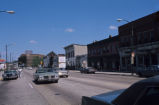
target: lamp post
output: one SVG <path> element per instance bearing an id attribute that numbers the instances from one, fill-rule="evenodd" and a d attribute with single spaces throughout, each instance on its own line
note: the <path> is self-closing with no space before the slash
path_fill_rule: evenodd
<path id="1" fill-rule="evenodd" d="M 117 19 L 118 22 L 124 21 L 128 23 L 131 23 L 131 43 L 130 41 L 131 45 L 131 59 L 130 57 L 131 63 L 131 70 L 132 76 L 134 72 L 133 68 L 134 62 L 135 54 L 133 46 L 134 45 L 133 41 L 134 31 L 134 27 L 133 22 L 123 19 Z"/>
<path id="2" fill-rule="evenodd" d="M 8 70 L 8 47 L 7 43 L 5 47 L 6 49 L 6 70 Z M 10 14 L 14 14 L 16 12 L 11 10 L 10 11 L 6 10 L 0 10 L 0 12 L 9 13 Z M 11 45 L 10 43 L 9 45 Z"/>
<path id="3" fill-rule="evenodd" d="M 14 14 L 16 12 L 11 10 L 10 11 L 2 10 L 0 10 L 0 11 L 0 12 L 9 13 L 10 14 Z"/>

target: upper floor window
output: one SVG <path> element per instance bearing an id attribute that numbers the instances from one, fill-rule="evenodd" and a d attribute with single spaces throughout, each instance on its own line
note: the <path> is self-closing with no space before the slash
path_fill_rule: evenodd
<path id="1" fill-rule="evenodd" d="M 150 36 L 150 40 L 153 41 L 155 40 L 155 37 L 154 30 L 151 30 L 149 33 Z"/>

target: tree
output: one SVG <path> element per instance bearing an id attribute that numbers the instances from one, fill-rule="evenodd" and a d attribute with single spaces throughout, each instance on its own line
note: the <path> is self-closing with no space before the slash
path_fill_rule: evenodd
<path id="1" fill-rule="evenodd" d="M 42 60 L 43 59 L 37 56 L 33 58 L 32 63 L 33 68 L 34 67 L 38 67 L 40 64 Z"/>
<path id="2" fill-rule="evenodd" d="M 18 58 L 18 65 L 22 66 L 26 65 L 26 56 L 20 56 L 22 57 Z"/>

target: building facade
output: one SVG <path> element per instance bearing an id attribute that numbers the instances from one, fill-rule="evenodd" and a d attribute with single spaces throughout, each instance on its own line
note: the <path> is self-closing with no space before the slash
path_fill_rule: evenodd
<path id="1" fill-rule="evenodd" d="M 73 44 L 69 45 L 65 47 L 64 46 L 66 58 L 66 68 L 69 69 L 76 69 L 77 67 L 76 60 L 77 56 L 84 55 L 88 54 L 87 53 L 87 46 L 85 45 L 84 45 Z"/>
<path id="2" fill-rule="evenodd" d="M 53 62 L 53 67 L 57 68 L 61 68 L 65 69 L 66 67 L 66 58 L 64 54 L 59 54 L 55 56 Z"/>
<path id="3" fill-rule="evenodd" d="M 119 29 L 120 47 L 119 51 L 120 55 L 120 66 L 122 71 L 128 71 L 132 70 L 132 65 L 133 67 L 133 69 L 137 69 L 142 66 L 142 67 L 146 67 L 150 65 L 155 65 L 159 64 L 159 12 L 155 12 L 155 13 L 149 15 L 136 20 L 124 25 L 120 26 Z"/>
<path id="4" fill-rule="evenodd" d="M 52 51 L 49 53 L 45 56 L 44 55 L 43 62 L 43 66 L 47 68 L 52 68 L 53 66 L 54 61 L 53 63 L 54 60 L 54 57 L 56 57 L 56 53 L 55 53 Z"/>
<path id="5" fill-rule="evenodd" d="M 76 57 L 76 67 L 77 69 L 82 68 L 87 68 L 88 66 L 87 54 L 83 55 L 80 55 Z"/>
<path id="6" fill-rule="evenodd" d="M 18 64 L 25 67 L 28 67 L 40 65 L 40 63 L 42 60 L 44 56 L 45 55 L 37 54 L 22 54 L 18 59 Z"/>
<path id="7" fill-rule="evenodd" d="M 113 36 L 109 36 L 109 38 L 99 41 L 94 42 L 90 44 L 88 44 L 88 66 L 93 67 L 99 70 L 106 71 L 118 71 L 119 69 L 119 55 L 118 51 L 119 45 L 119 37 L 117 36 L 111 37 Z"/>
<path id="8" fill-rule="evenodd" d="M 33 54 L 33 51 L 31 50 L 27 50 L 26 49 L 25 54 Z"/>

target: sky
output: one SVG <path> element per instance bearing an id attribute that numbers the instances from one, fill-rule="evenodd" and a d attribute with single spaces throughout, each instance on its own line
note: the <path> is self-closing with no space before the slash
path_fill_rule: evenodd
<path id="1" fill-rule="evenodd" d="M 0 49 L 1 57 L 5 59 L 5 45 L 8 44 L 8 55 L 11 53 L 13 59 L 15 60 L 23 53 L 27 50 L 31 50 L 37 54 L 43 54 L 45 55 L 52 51 L 58 54 L 61 53 L 65 53 L 64 48 L 66 46 L 73 43 L 78 44 L 86 45 L 96 40 L 102 40 L 106 38 L 110 35 L 114 36 L 118 34 L 118 27 L 127 23 L 123 22 L 117 22 L 116 19 L 120 18 L 132 21 L 142 17 L 150 14 L 159 10 L 159 0 L 0 0 L 0 10 L 14 10 L 16 14 L 0 13 Z"/>

